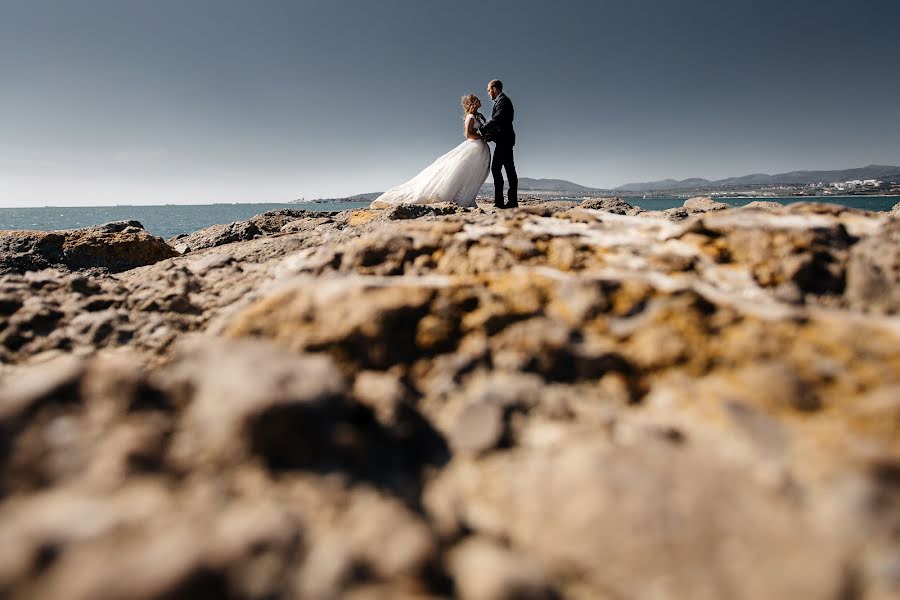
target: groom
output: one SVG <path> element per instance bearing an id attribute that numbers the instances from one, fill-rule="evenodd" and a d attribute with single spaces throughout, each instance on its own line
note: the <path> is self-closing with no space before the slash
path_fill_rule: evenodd
<path id="1" fill-rule="evenodd" d="M 481 127 L 481 132 L 485 140 L 495 142 L 495 148 L 491 168 L 494 181 L 495 195 L 495 207 L 500 208 L 514 208 L 518 206 L 517 197 L 517 187 L 518 181 L 514 163 L 513 150 L 515 143 L 515 132 L 513 128 L 514 109 L 510 100 L 503 92 L 503 83 L 496 79 L 489 82 L 487 88 L 488 95 L 494 102 L 490 121 Z M 509 183 L 508 200 L 505 206 L 503 201 L 504 179 L 501 171 L 505 168 Z"/>

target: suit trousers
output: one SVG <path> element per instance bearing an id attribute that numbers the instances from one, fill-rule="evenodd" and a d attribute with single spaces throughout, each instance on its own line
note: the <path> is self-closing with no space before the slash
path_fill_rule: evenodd
<path id="1" fill-rule="evenodd" d="M 504 182 L 502 170 L 505 169 L 509 185 L 507 197 L 508 199 L 507 205 L 517 205 L 517 190 L 518 180 L 514 163 L 513 146 L 496 144 L 492 161 L 491 170 L 494 179 L 495 195 L 495 205 L 501 208 L 504 204 L 503 199 Z"/>

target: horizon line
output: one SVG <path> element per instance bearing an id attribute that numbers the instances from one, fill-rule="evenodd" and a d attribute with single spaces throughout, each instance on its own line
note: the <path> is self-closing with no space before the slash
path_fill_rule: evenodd
<path id="1" fill-rule="evenodd" d="M 358 196 L 384 192 L 357 192 L 343 197 L 317 197 L 306 201 L 304 196 L 286 200 L 252 201 L 239 201 L 223 202 L 219 201 L 187 203 L 175 202 L 145 203 L 88 204 L 68 205 L 45 204 L 40 206 L 30 205 L 15 205 L 5 206 L 0 200 L 0 209 L 74 208 L 95 208 L 179 206 L 205 206 L 228 205 L 265 204 L 286 204 L 290 205 L 323 203 L 327 201 L 337 202 Z M 688 177 L 681 179 L 671 177 L 653 180 L 628 182 L 615 187 L 600 187 L 579 183 L 558 177 L 535 177 L 523 176 L 519 179 L 530 179 L 536 181 L 549 180 L 566 182 L 595 191 L 636 193 L 645 192 L 664 192 L 668 190 L 620 190 L 621 187 L 640 184 L 670 181 L 680 182 L 692 179 L 702 179 L 711 183 L 732 179 L 757 175 L 774 176 L 767 173 L 758 172 L 739 176 L 726 177 L 717 179 L 709 179 L 702 177 Z M 839 171 L 872 168 L 894 168 L 900 170 L 900 166 L 885 164 L 871 163 L 867 165 L 837 169 L 799 169 L 775 174 Z M 483 185 L 494 185 L 491 181 L 486 180 Z M 349 201 L 351 202 L 362 203 L 367 201 Z M 839 196 L 824 196 L 828 197 L 841 197 Z"/>

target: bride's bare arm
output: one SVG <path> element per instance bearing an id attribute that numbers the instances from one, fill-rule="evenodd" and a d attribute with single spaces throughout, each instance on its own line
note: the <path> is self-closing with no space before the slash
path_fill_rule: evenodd
<path id="1" fill-rule="evenodd" d="M 481 139 L 481 135 L 475 130 L 475 117 L 470 117 L 472 118 L 467 117 L 464 124 L 464 134 L 466 139 L 473 140 Z"/>

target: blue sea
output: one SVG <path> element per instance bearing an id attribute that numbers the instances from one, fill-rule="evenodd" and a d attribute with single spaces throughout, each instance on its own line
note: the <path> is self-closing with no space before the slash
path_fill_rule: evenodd
<path id="1" fill-rule="evenodd" d="M 325 211 L 336 211 L 366 207 L 369 202 L 323 202 L 319 203 L 246 203 L 191 205 L 129 205 L 81 207 L 0 208 L 0 230 L 52 230 L 80 228 L 120 220 L 137 220 L 152 234 L 166 239 L 182 233 L 189 233 L 212 225 L 246 220 L 256 215 L 272 210 L 283 209 Z"/>
<path id="2" fill-rule="evenodd" d="M 154 235 L 168 238 L 183 233 L 189 233 L 212 225 L 244 220 L 267 211 L 279 209 L 301 209 L 319 211 L 335 211 L 367 207 L 368 202 L 332 202 L 324 203 L 289 204 L 281 203 L 135 206 L 13 208 L 0 208 L 0 230 L 54 230 L 79 228 L 119 220 L 139 220 L 146 230 Z M 785 204 L 814 201 L 831 203 L 872 211 L 889 211 L 900 198 L 895 196 L 851 196 L 818 198 L 800 197 L 778 198 L 730 198 L 721 200 L 734 206 L 741 206 L 756 200 L 772 200 Z M 622 198 L 627 202 L 647 210 L 661 210 L 683 205 L 685 198 Z"/>

